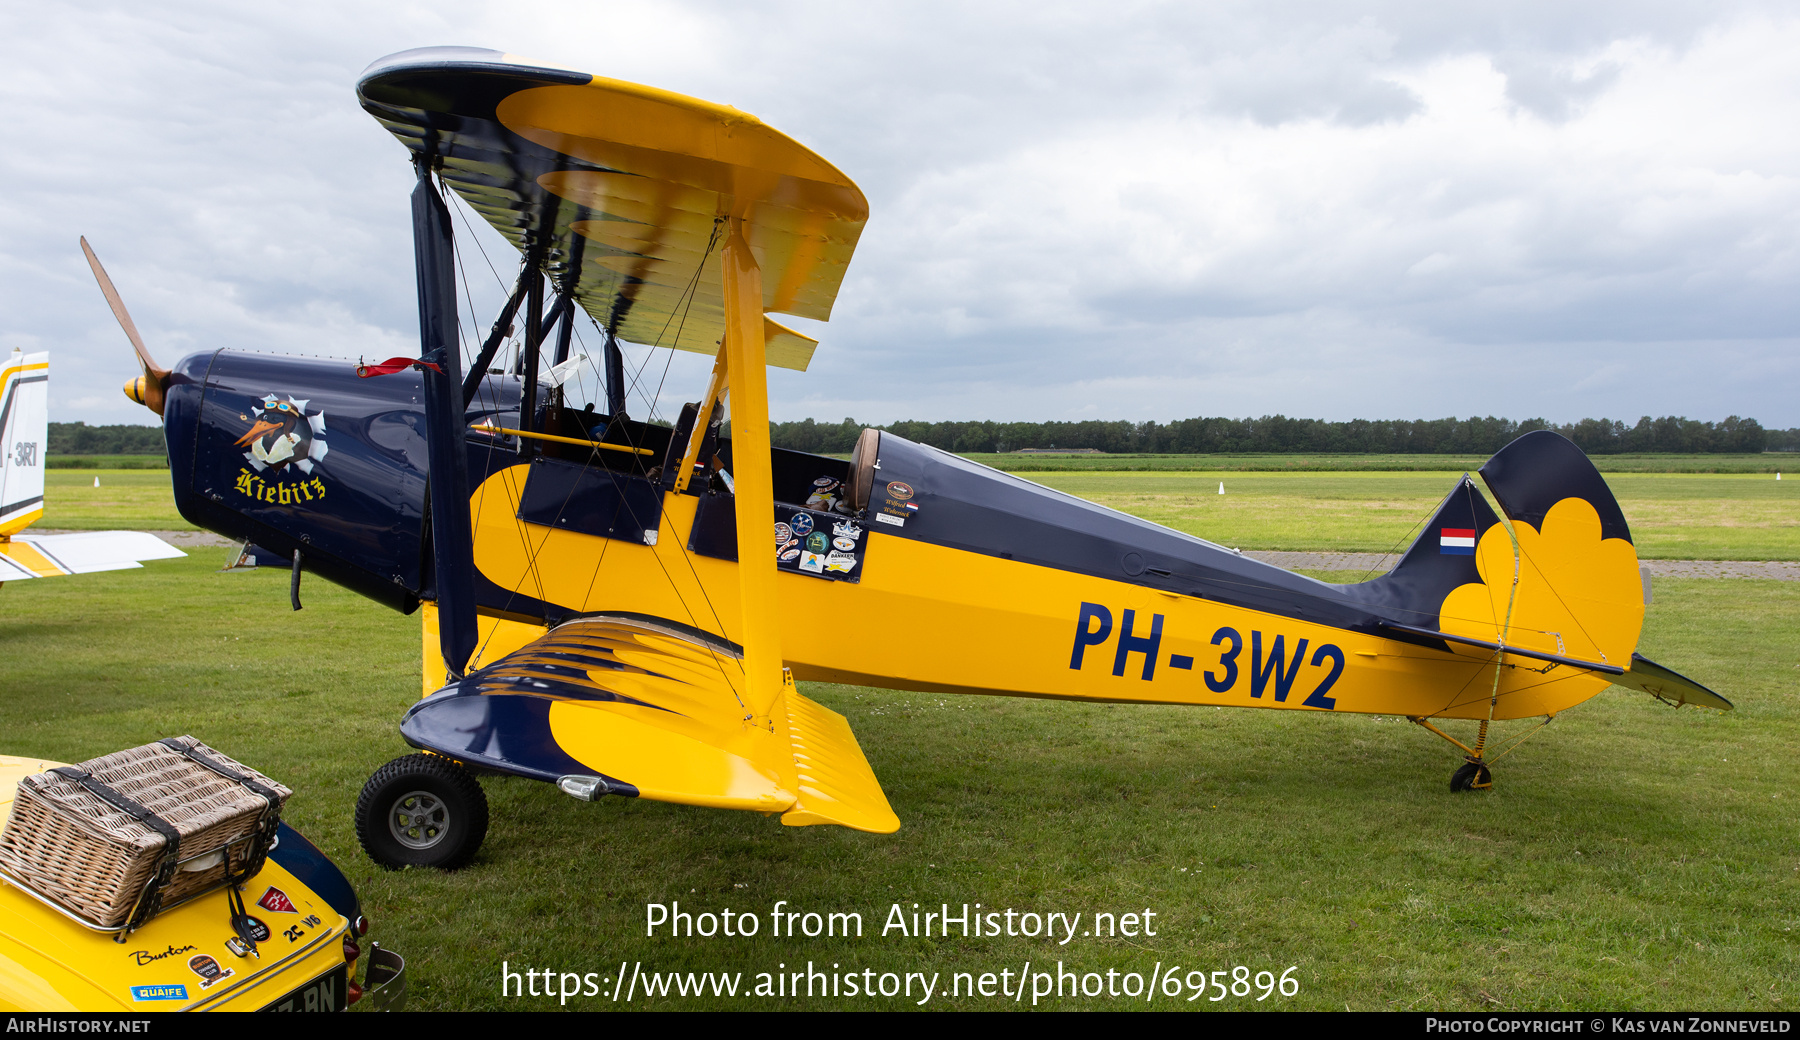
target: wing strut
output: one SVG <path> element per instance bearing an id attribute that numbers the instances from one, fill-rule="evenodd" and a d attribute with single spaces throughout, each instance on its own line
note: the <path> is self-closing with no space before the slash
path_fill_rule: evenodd
<path id="1" fill-rule="evenodd" d="M 515 315 L 524 298 L 528 288 L 528 279 L 536 274 L 534 269 L 526 267 L 522 272 L 513 292 L 494 323 L 487 339 L 483 344 L 463 383 L 463 399 L 465 408 L 472 403 L 500 345 L 510 332 Z"/>
<path id="2" fill-rule="evenodd" d="M 605 347 L 605 372 L 608 401 L 608 414 L 615 419 L 626 416 L 626 383 L 622 355 L 616 336 L 609 330 L 606 336 Z"/>
<path id="3" fill-rule="evenodd" d="M 553 355 L 552 366 L 559 366 L 568 360 L 575 323 L 574 314 L 573 298 L 566 294 L 560 296 L 558 305 L 560 312 L 561 324 L 557 326 L 557 337 Z M 562 402 L 560 382 L 557 386 L 557 402 Z"/>
<path id="4" fill-rule="evenodd" d="M 773 498 L 761 272 L 744 236 L 741 217 L 732 216 L 723 258 L 722 270 L 728 386 L 732 405 L 733 459 L 738 546 L 743 662 L 747 686 L 745 701 L 754 717 L 752 724 L 773 730 L 785 729 L 786 719 L 780 704 L 783 686 L 776 586 L 776 561 L 772 548 Z"/>
<path id="5" fill-rule="evenodd" d="M 705 395 L 699 406 L 673 487 L 675 494 L 684 494 L 689 486 L 695 466 L 700 462 L 698 457 L 706 438 L 708 429 L 725 388 L 728 365 L 728 347 L 722 344 L 717 355 Z"/>
<path id="6" fill-rule="evenodd" d="M 540 365 L 542 340 L 544 331 L 543 281 L 534 255 L 528 263 L 531 273 L 526 305 L 526 334 L 521 360 L 523 378 L 519 422 L 519 429 L 526 431 L 535 431 L 538 390 L 538 372 Z M 520 443 L 520 456 L 528 458 L 534 453 L 535 447 L 528 439 Z"/>
<path id="7" fill-rule="evenodd" d="M 437 361 L 437 368 L 421 366 L 426 412 L 431 537 L 441 655 L 453 678 L 460 678 L 478 640 L 472 575 L 474 571 L 462 395 L 461 358 L 456 310 L 454 240 L 449 213 L 431 180 L 431 164 L 422 156 L 418 162 L 418 181 L 411 197 L 421 339 L 421 360 Z"/>
<path id="8" fill-rule="evenodd" d="M 900 826 L 844 718 L 801 696 L 782 665 L 776 561 L 770 538 L 774 512 L 767 392 L 765 325 L 761 272 L 743 233 L 743 219 L 732 215 L 723 258 L 726 372 L 733 411 L 733 456 L 741 618 L 740 635 L 749 726 L 774 738 L 763 759 L 777 774 L 780 789 L 793 799 L 781 820 L 788 826 L 838 823 L 878 832 L 891 832 Z"/>

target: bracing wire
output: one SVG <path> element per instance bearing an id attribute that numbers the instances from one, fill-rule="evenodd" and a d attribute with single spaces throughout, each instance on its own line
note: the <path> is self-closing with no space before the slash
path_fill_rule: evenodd
<path id="1" fill-rule="evenodd" d="M 672 323 L 676 324 L 675 337 L 678 344 L 685 329 L 686 320 L 693 304 L 698 284 L 706 262 L 717 243 L 720 230 L 716 224 L 706 250 L 683 292 L 683 304 L 679 312 L 680 321 L 676 321 L 676 314 L 670 315 L 651 347 L 660 346 L 668 331 L 668 326 Z M 527 558 L 522 579 L 532 581 L 538 593 L 538 598 L 542 601 L 544 594 L 543 585 L 538 572 L 538 559 L 548 543 L 551 530 L 546 530 L 535 546 L 524 524 L 515 517 L 515 525 Z M 672 351 L 653 394 L 646 394 L 642 379 L 643 371 L 653 354 L 653 350 L 647 352 L 642 361 L 630 370 L 631 380 L 630 390 L 635 392 L 639 398 L 646 401 L 648 418 L 655 418 L 660 399 L 672 364 Z M 723 632 L 723 623 L 716 604 L 712 602 L 705 585 L 694 568 L 693 561 L 683 553 L 695 585 L 700 592 L 715 625 Z M 468 217 L 458 208 L 458 214 L 468 232 L 468 237 L 475 241 L 476 246 L 497 282 L 503 290 L 507 287 L 474 232 Z M 690 622 L 698 623 L 699 619 L 688 605 L 677 584 L 659 555 L 653 554 L 667 581 L 688 614 Z M 712 654 L 713 660 L 727 686 L 732 692 L 740 707 L 747 708 L 732 682 L 717 654 Z M 590 578 L 588 594 L 592 593 L 592 586 L 602 568 L 610 539 L 603 539 L 600 558 L 596 563 L 594 573 Z M 468 284 L 466 269 L 459 263 L 459 268 L 462 278 L 464 292 L 473 313 L 473 295 Z M 498 630 L 497 625 L 480 646 L 483 653 Z M 592 466 L 597 460 L 599 449 L 594 448 L 584 466 Z M 620 477 L 609 468 L 601 464 L 601 468 L 616 483 Z M 483 481 L 476 510 L 480 510 L 479 502 L 484 500 L 487 481 Z M 508 607 L 511 603 L 511 597 L 521 594 L 522 589 L 516 585 L 509 593 Z M 601 332 L 598 322 L 589 315 L 590 322 Z M 582 353 L 587 354 L 585 340 L 580 340 Z M 564 318 L 574 324 L 576 318 L 572 313 Z M 572 483 L 567 498 L 573 495 L 575 487 Z M 579 338 L 579 328 L 571 328 L 572 332 Z M 627 442 L 634 447 L 638 446 L 634 438 Z M 470 328 L 475 328 L 479 324 L 478 319 Z M 578 306 L 575 301 L 571 301 L 571 307 Z M 588 355 L 591 367 L 592 355 Z M 597 377 L 601 374 L 595 371 Z"/>
<path id="2" fill-rule="evenodd" d="M 1395 555 L 1402 544 L 1408 544 L 1415 534 L 1434 514 L 1435 510 L 1424 515 L 1386 551 L 1380 555 L 1370 567 L 1358 580 L 1363 581 L 1371 580 L 1385 564 L 1387 560 Z"/>
<path id="3" fill-rule="evenodd" d="M 459 206 L 456 211 L 468 232 L 468 237 L 473 241 L 496 280 L 502 289 L 506 288 L 504 280 L 499 275 L 491 260 L 487 255 L 467 216 Z M 440 183 L 444 183 L 442 176 L 440 172 Z M 456 196 L 460 200 L 460 194 Z M 454 191 L 449 192 L 454 195 Z"/>
<path id="4" fill-rule="evenodd" d="M 466 238 L 473 242 L 502 291 L 507 291 L 506 283 L 498 273 L 462 207 L 454 207 L 467 232 Z M 474 520 L 484 514 L 488 480 L 483 480 L 476 491 L 474 507 Z M 472 660 L 479 660 L 499 630 L 497 625 L 491 626 L 487 637 L 481 641 Z M 487 387 L 484 379 L 476 384 L 491 393 L 487 403 L 494 406 L 499 404 L 498 390 Z M 465 270 L 463 270 L 463 285 L 472 316 L 474 303 Z M 527 570 L 537 587 L 538 599 L 542 600 L 542 583 L 536 580 L 535 567 Z M 529 541 L 522 524 L 515 520 L 515 526 L 529 552 Z M 491 443 L 487 447 L 487 461 L 490 469 L 497 446 Z M 519 588 L 510 590 L 507 606 L 511 605 L 511 597 L 519 595 Z M 461 197 L 453 191 L 446 192 L 461 201 Z M 522 268 L 521 278 L 530 273 Z M 479 318 L 476 323 L 472 328 L 479 328 Z M 460 271 L 460 250 L 457 250 Z M 440 185 L 445 184 L 440 173 Z M 523 264 L 530 265 L 527 257 Z"/>

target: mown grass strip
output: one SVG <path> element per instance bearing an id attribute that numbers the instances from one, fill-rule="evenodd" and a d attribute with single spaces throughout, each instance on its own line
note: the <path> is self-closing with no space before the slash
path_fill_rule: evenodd
<path id="1" fill-rule="evenodd" d="M 124 470 L 151 469 L 168 470 L 168 461 L 164 455 L 156 454 L 141 455 L 48 455 L 45 462 L 46 469 L 81 469 L 85 470 L 106 469 Z"/>
<path id="2" fill-rule="evenodd" d="M 1369 472 L 1345 473 L 1212 473 L 1023 473 L 1019 476 L 1233 548 L 1298 551 L 1388 552 L 1404 550 L 1462 474 L 1460 470 L 1431 473 Z M 1800 560 L 1800 482 L 1755 475 L 1703 474 L 1609 474 L 1607 479 L 1627 516 L 1640 557 L 1651 559 Z"/>
<path id="3" fill-rule="evenodd" d="M 963 457 L 1009 472 L 1107 472 L 1111 471 L 1182 472 L 1231 472 L 1476 471 L 1488 458 L 1484 455 L 1393 454 L 1331 454 L 1061 455 L 1032 453 L 968 454 Z M 1708 454 L 1628 454 L 1590 456 L 1602 473 L 1768 473 L 1800 469 L 1800 454 L 1772 452 L 1746 455 Z"/>
<path id="4" fill-rule="evenodd" d="M 1384 552 L 1405 546 L 1463 472 L 1095 472 L 1022 473 L 1026 478 L 1230 547 L 1268 550 Z M 1607 476 L 1630 521 L 1640 556 L 1649 559 L 1800 560 L 1800 480 L 1778 481 L 1764 475 L 1620 473 Z M 192 530 L 173 508 L 166 471 L 53 471 L 47 474 L 44 528 Z"/>

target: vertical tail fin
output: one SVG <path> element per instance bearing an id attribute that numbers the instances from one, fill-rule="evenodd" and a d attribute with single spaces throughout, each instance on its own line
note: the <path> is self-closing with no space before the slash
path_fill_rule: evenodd
<path id="1" fill-rule="evenodd" d="M 1635 550 L 1623 513 L 1603 478 L 1579 448 L 1557 434 L 1539 430 L 1520 437 L 1495 454 L 1479 471 L 1495 500 L 1511 522 L 1509 531 L 1466 475 L 1440 506 L 1427 527 L 1390 575 L 1346 589 L 1346 594 L 1379 610 L 1394 622 L 1560 657 L 1630 668 L 1644 614 L 1644 591 Z"/>
<path id="2" fill-rule="evenodd" d="M 1598 470 L 1579 447 L 1557 433 L 1541 430 L 1521 435 L 1489 459 L 1478 471 L 1511 521 L 1526 523 L 1541 532 L 1552 509 L 1572 498 L 1583 502 L 1595 512 L 1601 539 L 1620 539 L 1632 545 L 1629 527 L 1617 502 Z"/>
<path id="3" fill-rule="evenodd" d="M 1554 432 L 1536 431 L 1519 437 L 1493 456 L 1479 471 L 1511 523 L 1517 546 L 1483 538 L 1476 560 L 1487 580 L 1486 588 L 1463 587 L 1445 602 L 1444 613 L 1463 617 L 1463 628 L 1452 628 L 1447 616 L 1444 629 L 1537 651 L 1629 668 L 1644 618 L 1644 591 L 1638 558 L 1624 514 L 1599 471 L 1577 446 Z M 1509 588 L 1496 572 L 1502 568 L 1517 571 L 1516 588 Z"/>
<path id="4" fill-rule="evenodd" d="M 15 350 L 0 369 L 0 539 L 17 533 L 41 517 L 43 505 L 45 452 L 47 437 L 47 402 L 48 352 L 24 354 Z"/>
<path id="5" fill-rule="evenodd" d="M 1439 629 L 1441 605 L 1456 588 L 1483 581 L 1477 565 L 1476 546 L 1500 521 L 1470 477 L 1465 473 L 1441 503 L 1423 530 L 1390 573 L 1346 590 L 1350 595 L 1383 611 L 1393 621 L 1422 628 Z"/>

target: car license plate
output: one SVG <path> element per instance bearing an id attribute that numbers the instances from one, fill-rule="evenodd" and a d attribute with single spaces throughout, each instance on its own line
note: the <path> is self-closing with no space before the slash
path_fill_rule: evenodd
<path id="1" fill-rule="evenodd" d="M 288 993 L 260 1010 L 271 1012 L 324 1012 L 343 1011 L 347 1006 L 347 965 L 340 964 L 333 970 Z"/>

